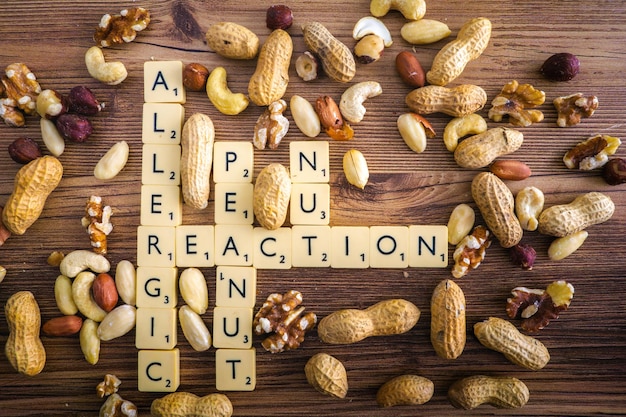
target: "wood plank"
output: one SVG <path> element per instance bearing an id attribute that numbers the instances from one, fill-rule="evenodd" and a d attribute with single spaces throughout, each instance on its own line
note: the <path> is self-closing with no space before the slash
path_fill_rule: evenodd
<path id="1" fill-rule="evenodd" d="M 601 0 L 582 2 L 537 1 L 517 2 L 427 1 L 427 17 L 447 22 L 454 37 L 463 23 L 474 16 L 487 16 L 493 23 L 492 38 L 484 54 L 468 66 L 457 82 L 482 85 L 491 101 L 508 80 L 528 83 L 546 92 L 545 121 L 523 129 L 525 143 L 512 157 L 525 161 L 534 172 L 528 180 L 508 183 L 514 193 L 531 184 L 545 191 L 547 206 L 568 202 L 582 192 L 599 191 L 611 196 L 617 207 L 612 220 L 589 229 L 589 239 L 574 255 L 560 262 L 549 261 L 546 251 L 552 239 L 532 231 L 523 238 L 538 251 L 536 267 L 526 272 L 511 264 L 507 251 L 494 242 L 481 266 L 459 281 L 467 298 L 468 343 L 459 359 L 447 362 L 436 356 L 429 342 L 429 297 L 438 282 L 451 277 L 450 268 L 367 270 L 304 268 L 258 271 L 257 308 L 268 294 L 295 289 L 304 293 L 304 306 L 321 318 L 340 308 L 364 308 L 384 298 L 403 297 L 415 303 L 423 313 L 417 325 L 404 335 L 367 339 L 352 346 L 325 345 L 312 330 L 299 350 L 274 354 L 265 352 L 257 338 L 257 389 L 252 392 L 228 392 L 237 416 L 294 415 L 396 416 L 458 414 L 445 397 L 448 387 L 459 378 L 474 374 L 510 375 L 521 379 L 530 387 L 530 401 L 524 408 L 504 411 L 483 405 L 468 415 L 626 415 L 626 321 L 624 271 L 626 214 L 624 186 L 608 186 L 597 171 L 586 173 L 568 170 L 561 161 L 564 153 L 581 140 L 599 133 L 625 138 L 624 116 L 626 8 L 622 3 Z M 95 134 L 84 144 L 69 143 L 60 159 L 64 166 L 64 179 L 48 200 L 41 217 L 24 236 L 12 236 L 0 249 L 0 263 L 8 272 L 0 287 L 0 306 L 15 292 L 28 289 L 36 295 L 44 321 L 58 315 L 52 286 L 59 270 L 46 264 L 48 253 L 89 247 L 88 238 L 80 223 L 88 196 L 98 194 L 114 209 L 114 231 L 109 238 L 109 259 L 114 266 L 124 258 L 136 263 L 136 229 L 139 224 L 143 63 L 150 60 L 177 60 L 227 68 L 230 89 L 244 93 L 256 62 L 223 59 L 207 49 L 204 34 L 211 23 L 230 20 L 245 25 L 266 40 L 265 5 L 239 1 L 189 0 L 145 1 L 142 5 L 152 11 L 152 23 L 133 43 L 106 49 L 107 59 L 124 61 L 130 75 L 120 86 L 106 86 L 91 78 L 84 67 L 84 52 L 93 45 L 92 32 L 104 13 L 117 13 L 130 5 L 123 1 L 61 2 L 8 0 L 0 4 L 0 66 L 24 61 L 37 76 L 42 86 L 64 92 L 76 85 L 88 85 L 107 107 L 93 119 Z M 445 224 L 455 204 L 471 204 L 470 181 L 479 170 L 460 169 L 440 139 L 449 116 L 427 115 L 437 133 L 421 155 L 410 151 L 397 132 L 396 118 L 408 110 L 403 99 L 411 89 L 402 84 L 393 66 L 397 52 L 413 49 L 426 69 L 445 42 L 413 47 L 401 39 L 400 30 L 406 20 L 396 11 L 383 18 L 395 41 L 378 63 L 359 66 L 354 81 L 377 80 L 384 93 L 365 102 L 367 113 L 351 142 L 331 142 L 331 225 L 384 225 Z M 137 355 L 133 333 L 103 344 L 99 363 L 93 367 L 84 360 L 77 337 L 42 338 L 48 354 L 45 370 L 35 378 L 18 375 L 4 358 L 0 358 L 0 406 L 3 415 L 94 416 L 102 403 L 94 389 L 106 373 L 116 374 L 123 382 L 119 394 L 138 405 L 141 415 L 148 415 L 151 401 L 164 394 L 137 391 Z M 514 366 L 497 353 L 482 347 L 472 334 L 471 325 L 489 316 L 506 317 L 504 306 L 512 288 L 521 285 L 540 289 L 558 278 L 570 281 L 577 290 L 570 309 L 536 336 L 550 349 L 551 361 L 544 370 L 533 372 Z M 305 47 L 299 25 L 314 18 L 325 24 L 340 40 L 353 47 L 352 27 L 359 18 L 369 14 L 369 1 L 347 0 L 339 4 L 296 0 L 289 4 L 294 11 L 292 64 Z M 376 389 L 386 380 L 403 373 L 417 373 L 434 381 L 436 394 L 426 405 L 380 409 L 375 402 Z M 345 401 L 322 396 L 307 384 L 302 367 L 318 351 L 336 356 L 347 367 L 350 388 Z M 202 93 L 189 93 L 185 113 L 204 112 L 214 120 L 217 140 L 249 141 L 262 108 L 252 105 L 239 116 L 222 116 Z M 215 391 L 215 348 L 203 353 L 193 352 L 179 329 L 181 357 L 181 390 L 204 395 Z M 565 129 L 556 127 L 556 112 L 551 103 L 555 97 L 578 92 L 599 96 L 599 111 L 578 126 Z M 99 156 L 118 140 L 127 140 L 132 148 L 128 164 L 117 178 L 103 183 L 91 175 Z M 565 51 L 578 55 L 582 64 L 581 73 L 570 82 L 549 82 L 537 70 L 548 55 Z M 308 84 L 299 79 L 292 65 L 286 98 L 296 93 L 312 101 L 324 93 L 338 100 L 347 86 L 322 77 Z M 346 183 L 341 166 L 342 154 L 353 147 L 365 153 L 372 176 L 363 192 Z M 288 163 L 288 142 L 305 139 L 293 124 L 278 150 L 255 151 L 255 173 L 271 162 Z M 20 135 L 42 142 L 37 119 L 30 116 L 24 129 L 0 126 L 0 143 L 4 149 Z M 12 189 L 14 175 L 20 167 L 0 151 L 0 205 L 4 205 Z M 213 198 L 205 211 L 183 208 L 183 224 L 213 224 Z M 209 283 L 210 309 L 203 318 L 212 324 L 215 268 L 201 268 Z M 6 343 L 9 327 L 0 312 L 0 346 Z M 489 104 L 479 113 L 487 118 Z"/>

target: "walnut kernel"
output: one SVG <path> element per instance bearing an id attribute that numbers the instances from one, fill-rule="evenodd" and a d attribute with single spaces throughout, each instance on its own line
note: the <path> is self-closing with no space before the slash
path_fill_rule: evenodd
<path id="1" fill-rule="evenodd" d="M 621 143 L 619 138 L 607 135 L 598 134 L 579 143 L 573 148 L 568 151 L 563 157 L 563 161 L 567 167 L 571 169 L 590 170 L 604 166 L 608 161 L 608 157 L 616 152 Z"/>
<path id="2" fill-rule="evenodd" d="M 483 226 L 478 225 L 474 228 L 471 234 L 464 237 L 458 244 L 453 254 L 453 258 L 455 262 L 452 271 L 452 275 L 456 278 L 460 278 L 466 275 L 472 269 L 476 269 L 484 259 L 486 253 L 486 249 L 491 245 L 491 233 Z"/>
<path id="3" fill-rule="evenodd" d="M 289 120 L 283 114 L 287 107 L 285 100 L 280 99 L 271 103 L 259 117 L 255 125 L 253 144 L 258 149 L 265 149 L 266 145 L 271 149 L 276 149 L 287 132 L 289 127 Z"/>
<path id="4" fill-rule="evenodd" d="M 135 39 L 136 33 L 145 29 L 150 22 L 150 13 L 147 9 L 139 7 L 122 10 L 119 15 L 114 15 L 106 14 L 102 16 L 100 23 L 94 34 L 94 39 L 100 47 L 107 47 L 116 44 L 121 44 L 131 42 Z"/>
<path id="5" fill-rule="evenodd" d="M 489 111 L 488 116 L 493 121 L 498 122 L 502 121 L 504 115 L 508 115 L 510 123 L 517 126 L 528 127 L 533 123 L 542 121 L 544 117 L 542 111 L 532 109 L 544 103 L 545 99 L 545 92 L 536 89 L 529 84 L 519 84 L 515 79 L 505 85 L 499 95 L 495 97 L 492 103 L 492 107 Z"/>
<path id="6" fill-rule="evenodd" d="M 569 127 L 580 123 L 583 117 L 587 118 L 593 115 L 599 104 L 598 98 L 595 96 L 585 96 L 581 93 L 577 93 L 568 96 L 558 97 L 552 101 L 558 113 L 557 122 L 557 126 L 562 127 Z"/>
<path id="7" fill-rule="evenodd" d="M 558 318 L 560 312 L 565 310 L 569 307 L 574 294 L 574 287 L 565 281 L 560 280 L 549 284 L 545 290 L 537 289 L 531 289 L 524 287 L 517 287 L 512 290 L 513 297 L 507 299 L 507 304 L 506 308 L 507 314 L 510 318 L 523 318 L 521 328 L 530 332 L 538 331 L 548 325 L 551 320 Z"/>

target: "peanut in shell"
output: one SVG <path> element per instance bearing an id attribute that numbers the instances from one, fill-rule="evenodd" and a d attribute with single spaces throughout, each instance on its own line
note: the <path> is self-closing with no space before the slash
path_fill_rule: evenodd
<path id="1" fill-rule="evenodd" d="M 431 323 L 430 338 L 434 349 L 437 355 L 445 359 L 455 359 L 460 356 L 464 349 L 466 342 L 466 330 L 465 297 L 463 291 L 453 280 L 448 279 L 442 281 L 436 286 L 431 298 Z"/>

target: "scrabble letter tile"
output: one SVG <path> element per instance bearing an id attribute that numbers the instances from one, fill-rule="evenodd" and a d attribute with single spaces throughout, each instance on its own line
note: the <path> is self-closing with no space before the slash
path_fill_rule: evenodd
<path id="1" fill-rule="evenodd" d="M 254 244 L 253 237 L 253 225 L 229 225 L 217 224 L 215 227 L 215 265 L 246 266 L 253 266 L 253 261 Z"/>
<path id="2" fill-rule="evenodd" d="M 248 349 L 252 347 L 252 330 L 253 308 L 227 307 L 215 307 L 213 314 L 213 345 L 217 348 L 242 349 Z"/>
<path id="3" fill-rule="evenodd" d="M 297 267 L 328 267 L 331 263 L 331 235 L 329 226 L 304 226 L 298 225 L 292 227 L 292 266 Z"/>
<path id="4" fill-rule="evenodd" d="M 178 389 L 180 382 L 179 376 L 180 372 L 180 356 L 178 348 L 171 350 L 140 350 L 138 353 L 138 390 L 142 392 L 174 392 Z"/>
<path id="5" fill-rule="evenodd" d="M 137 349 L 145 349 L 166 350 L 173 349 L 177 343 L 177 310 L 174 308 L 151 308 L 142 307 L 137 308 L 136 325 L 136 339 L 135 344 Z"/>
<path id="6" fill-rule="evenodd" d="M 214 226 L 210 225 L 182 225 L 176 227 L 176 266 L 181 267 L 213 267 L 215 264 L 215 254 L 214 245 L 215 241 L 214 234 Z"/>
<path id="7" fill-rule="evenodd" d="M 409 242 L 408 227 L 404 226 L 370 226 L 370 267 L 375 268 L 406 268 L 408 265 Z"/>
<path id="8" fill-rule="evenodd" d="M 183 65 L 182 61 L 148 61 L 144 63 L 144 102 L 149 103 L 177 103 L 184 104 L 186 101 L 186 96 L 183 84 Z"/>
<path id="9" fill-rule="evenodd" d="M 424 267 L 445 268 L 448 264 L 448 235 L 447 226 L 443 225 L 414 225 L 409 227 L 409 267 Z"/>
<path id="10" fill-rule="evenodd" d="M 292 182 L 297 183 L 328 183 L 330 178 L 329 173 L 329 146 L 328 141 L 292 141 L 290 144 L 290 171 Z"/>
<path id="11" fill-rule="evenodd" d="M 290 204 L 290 223 L 293 225 L 328 225 L 330 217 L 330 188 L 329 184 L 300 183 L 293 183 Z"/>
<path id="12" fill-rule="evenodd" d="M 145 266 L 139 266 L 136 273 L 137 281 L 136 307 L 141 308 L 156 308 L 173 309 L 177 303 L 177 268 L 164 268 Z"/>
<path id="13" fill-rule="evenodd" d="M 230 141 L 215 141 L 214 146 L 213 175 L 214 182 L 218 183 L 225 182 L 252 182 L 254 166 L 254 154 L 252 142 Z"/>
<path id="14" fill-rule="evenodd" d="M 215 204 L 215 210 L 214 215 L 216 224 L 252 224 L 254 220 L 253 203 L 253 191 L 254 187 L 252 183 L 240 182 L 238 183 L 216 183 L 214 196 Z"/>
<path id="15" fill-rule="evenodd" d="M 148 226 L 176 226 L 181 224 L 182 220 L 182 200 L 179 186 L 173 185 L 141 185 L 141 198 L 140 221 L 141 225 Z"/>
<path id="16" fill-rule="evenodd" d="M 175 267 L 175 243 L 176 227 L 152 226 L 144 226 L 142 225 L 137 227 L 137 266 Z"/>
<path id="17" fill-rule="evenodd" d="M 256 301 L 256 268 L 252 267 L 224 266 L 218 266 L 216 269 L 216 306 L 221 307 L 237 307 L 254 308 Z"/>
<path id="18" fill-rule="evenodd" d="M 143 107 L 142 126 L 142 143 L 148 143 L 174 145 L 180 144 L 181 134 L 185 116 L 184 108 L 181 104 L 169 103 L 144 103 Z"/>
<path id="19" fill-rule="evenodd" d="M 255 389 L 256 379 L 256 361 L 254 349 L 218 349 L 216 352 L 216 389 L 220 391 L 251 391 Z"/>
<path id="20" fill-rule="evenodd" d="M 254 267 L 261 269 L 287 269 L 291 268 L 291 229 L 286 227 L 282 227 L 275 230 L 269 230 L 262 227 L 254 227 Z"/>
<path id="21" fill-rule="evenodd" d="M 180 182 L 180 167 L 181 149 L 179 145 L 144 144 L 142 151 L 142 184 L 163 185 L 179 186 Z"/>
<path id="22" fill-rule="evenodd" d="M 331 262 L 331 267 L 336 268 L 369 268 L 369 249 L 370 251 L 369 227 L 365 226 L 333 226 L 331 229 L 331 247 L 332 251 Z"/>

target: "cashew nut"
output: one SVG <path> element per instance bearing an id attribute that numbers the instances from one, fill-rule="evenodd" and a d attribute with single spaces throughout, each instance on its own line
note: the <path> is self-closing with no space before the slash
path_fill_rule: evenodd
<path id="1" fill-rule="evenodd" d="M 127 78 L 127 71 L 123 63 L 118 61 L 114 62 L 106 62 L 102 49 L 94 45 L 85 53 L 85 61 L 89 74 L 94 78 L 108 85 L 115 85 L 119 84 Z"/>
<path id="2" fill-rule="evenodd" d="M 222 67 L 216 67 L 210 74 L 207 80 L 206 86 L 206 90 L 208 97 L 215 107 L 222 113 L 228 115 L 235 115 L 240 113 L 247 108 L 249 101 L 247 97 L 241 93 L 232 93 L 227 84 L 227 75 L 226 70 Z"/>
<path id="3" fill-rule="evenodd" d="M 371 16 L 367 16 L 360 19 L 355 25 L 353 31 L 353 37 L 355 40 L 359 40 L 368 35 L 373 34 L 383 39 L 385 47 L 390 47 L 393 43 L 393 41 L 389 30 L 381 20 Z"/>
<path id="4" fill-rule="evenodd" d="M 446 126 L 444 130 L 443 137 L 444 143 L 446 147 L 450 152 L 454 152 L 460 139 L 465 136 L 483 133 L 487 130 L 487 124 L 484 118 L 477 114 L 473 113 L 468 115 L 452 119 Z"/>
<path id="5" fill-rule="evenodd" d="M 101 322 L 107 314 L 107 312 L 98 306 L 91 293 L 91 288 L 96 277 L 94 273 L 87 271 L 83 271 L 77 275 L 72 284 L 72 296 L 78 310 L 86 317 L 96 322 Z"/>
<path id="6" fill-rule="evenodd" d="M 533 186 L 528 186 L 518 192 L 515 198 L 515 212 L 521 225 L 522 229 L 529 231 L 535 231 L 538 227 L 538 220 L 539 216 L 543 210 L 545 198 L 543 192 L 539 189 Z"/>
<path id="7" fill-rule="evenodd" d="M 66 255 L 59 266 L 61 274 L 62 274 L 70 278 L 76 277 L 79 273 L 88 269 L 96 273 L 102 273 L 110 271 L 110 263 L 103 255 L 87 250 L 75 250 Z"/>
<path id="8" fill-rule="evenodd" d="M 420 20 L 426 14 L 426 4 L 425 0 L 371 0 L 370 5 L 370 11 L 373 16 L 380 17 L 384 16 L 391 10 L 398 10 L 407 20 Z"/>
<path id="9" fill-rule="evenodd" d="M 379 83 L 374 81 L 366 81 L 355 84 L 344 91 L 341 98 L 339 107 L 344 118 L 353 123 L 357 123 L 362 120 L 366 112 L 366 110 L 363 103 L 366 99 L 380 95 L 382 93 L 382 89 Z"/>

